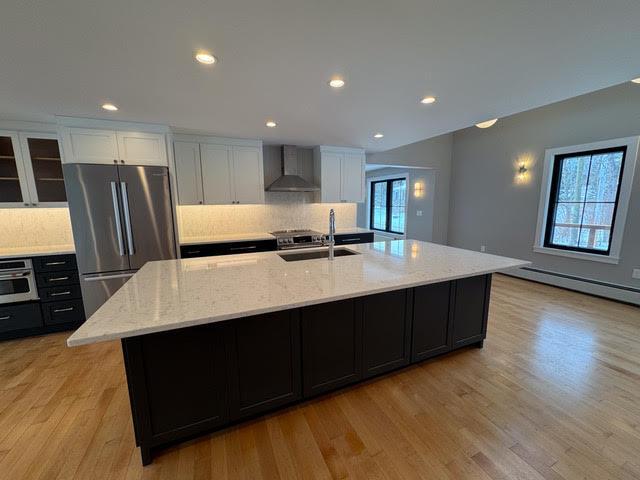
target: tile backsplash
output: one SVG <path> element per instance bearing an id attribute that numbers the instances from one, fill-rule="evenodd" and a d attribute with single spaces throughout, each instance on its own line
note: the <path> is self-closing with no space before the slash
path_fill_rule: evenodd
<path id="1" fill-rule="evenodd" d="M 29 247 L 68 245 L 73 245 L 73 238 L 68 208 L 11 208 L 9 209 L 0 209 L 0 248 Z"/>
<path id="2" fill-rule="evenodd" d="M 310 228 L 315 230 L 324 231 L 328 225 L 328 215 L 331 208 L 335 210 L 337 228 L 348 228 L 356 226 L 357 209 L 355 203 L 340 203 L 336 204 L 316 203 L 302 203 L 298 202 L 288 203 L 269 203 L 262 205 L 230 205 L 208 206 L 178 206 L 178 224 L 181 239 L 237 233 L 270 232 L 276 230 L 302 228 Z"/>

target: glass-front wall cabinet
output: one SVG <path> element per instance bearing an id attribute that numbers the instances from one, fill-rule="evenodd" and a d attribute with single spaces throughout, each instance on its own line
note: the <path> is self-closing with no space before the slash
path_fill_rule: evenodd
<path id="1" fill-rule="evenodd" d="M 46 135 L 32 136 L 28 134 L 21 134 L 22 143 L 27 173 L 32 200 L 36 203 L 44 203 L 48 204 L 66 202 L 66 196 L 59 145 L 56 135 Z"/>
<path id="2" fill-rule="evenodd" d="M 66 195 L 63 176 L 60 150 L 57 135 L 49 133 L 24 133 L 0 131 L 0 207 L 26 207 L 49 206 L 66 206 Z"/>

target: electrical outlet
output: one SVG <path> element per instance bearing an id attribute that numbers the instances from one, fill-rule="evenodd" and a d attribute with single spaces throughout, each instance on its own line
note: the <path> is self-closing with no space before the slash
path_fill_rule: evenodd
<path id="1" fill-rule="evenodd" d="M 633 269 L 632 276 L 632 278 L 636 279 L 640 279 L 640 269 Z"/>
<path id="2" fill-rule="evenodd" d="M 481 245 L 480 250 L 482 252 L 486 252 L 486 247 L 485 245 Z"/>
<path id="3" fill-rule="evenodd" d="M 416 212 L 416 216 L 421 217 L 423 212 L 421 211 L 423 210 L 417 210 Z"/>

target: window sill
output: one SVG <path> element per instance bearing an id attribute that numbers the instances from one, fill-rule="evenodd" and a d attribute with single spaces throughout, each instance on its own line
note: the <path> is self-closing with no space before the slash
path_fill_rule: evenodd
<path id="1" fill-rule="evenodd" d="M 612 264 L 619 264 L 619 257 L 611 255 L 602 255 L 558 249 L 538 246 L 534 246 L 533 249 L 534 252 L 577 259 Z"/>

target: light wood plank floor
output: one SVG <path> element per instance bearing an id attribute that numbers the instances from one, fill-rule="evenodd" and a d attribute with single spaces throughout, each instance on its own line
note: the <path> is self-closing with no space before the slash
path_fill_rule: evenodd
<path id="1" fill-rule="evenodd" d="M 119 342 L 113 342 L 72 349 L 64 347 L 65 334 L 0 343 L 0 478 L 5 479 L 184 479 L 253 479 L 336 478 L 388 479 L 481 478 L 571 479 L 640 478 L 640 309 L 504 276 L 495 276 L 488 334 L 484 349 L 467 349 L 386 376 L 165 451 L 143 470 L 134 442 Z"/>

